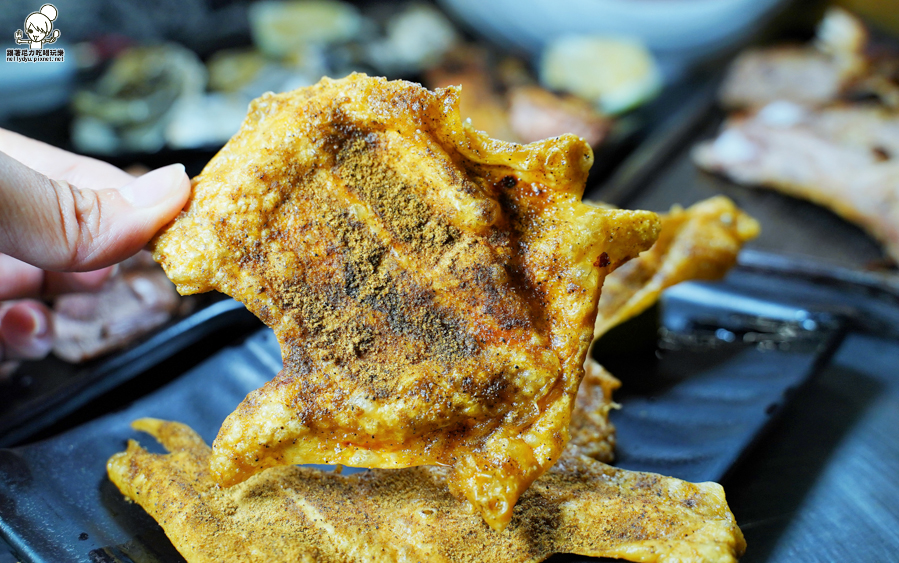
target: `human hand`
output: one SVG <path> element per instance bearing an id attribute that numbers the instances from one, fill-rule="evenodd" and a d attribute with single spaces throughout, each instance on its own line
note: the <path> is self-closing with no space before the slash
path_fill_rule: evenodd
<path id="1" fill-rule="evenodd" d="M 48 353 L 52 345 L 52 325 L 48 309 L 41 303 L 28 298 L 49 296 L 70 291 L 83 291 L 99 288 L 110 274 L 111 266 L 140 251 L 159 229 L 174 218 L 184 205 L 191 189 L 182 165 L 171 165 L 136 178 L 106 163 L 70 153 L 11 132 L 0 129 L 0 361 L 41 358 Z"/>

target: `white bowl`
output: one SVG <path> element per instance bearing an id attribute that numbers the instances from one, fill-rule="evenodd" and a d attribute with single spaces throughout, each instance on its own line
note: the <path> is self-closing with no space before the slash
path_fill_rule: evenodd
<path id="1" fill-rule="evenodd" d="M 482 34 L 501 43 L 520 48 L 536 56 L 550 40 L 566 34 L 589 34 L 634 37 L 640 39 L 657 56 L 664 74 L 671 79 L 689 65 L 712 56 L 746 39 L 783 0 L 438 0 L 447 10 Z"/>

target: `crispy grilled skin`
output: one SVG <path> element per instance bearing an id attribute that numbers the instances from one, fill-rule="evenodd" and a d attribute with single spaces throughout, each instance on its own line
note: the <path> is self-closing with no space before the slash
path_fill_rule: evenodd
<path id="1" fill-rule="evenodd" d="M 592 158 L 590 147 L 572 134 L 524 146 L 492 140 L 461 123 L 456 88 L 431 91 L 407 82 L 354 75 L 282 95 L 267 94 L 254 102 L 242 128 L 193 182 L 193 194 L 184 212 L 154 240 L 154 255 L 183 294 L 217 289 L 238 299 L 277 332 L 285 368 L 272 382 L 252 393 L 224 423 L 213 446 L 212 471 L 221 484 L 233 485 L 268 467 L 298 463 L 331 463 L 367 467 L 450 466 L 450 490 L 470 500 L 495 530 L 507 525 L 518 496 L 558 459 L 568 439 L 568 424 L 591 337 L 596 305 L 604 275 L 650 246 L 658 234 L 658 218 L 653 212 L 602 210 L 579 202 Z"/>
<path id="2" fill-rule="evenodd" d="M 808 200 L 828 208 L 848 220 L 857 224 L 885 245 L 887 253 L 899 262 L 899 160 L 899 116 L 886 110 L 862 106 L 851 106 L 814 110 L 780 103 L 767 106 L 758 112 L 729 119 L 717 139 L 698 145 L 692 156 L 698 165 L 710 171 L 720 173 L 739 183 L 772 188 L 792 196 Z"/>
<path id="3" fill-rule="evenodd" d="M 690 279 L 715 280 L 722 278 L 736 262 L 738 254 L 744 243 L 758 236 L 760 227 L 756 220 L 742 211 L 726 196 L 717 196 L 697 203 L 687 209 L 676 207 L 663 217 L 660 235 L 653 247 L 617 270 L 606 278 L 598 308 L 594 337 L 598 339 L 613 327 L 639 314 L 654 304 L 665 288 Z"/>
<path id="4" fill-rule="evenodd" d="M 585 375 L 579 388 L 569 427 L 571 438 L 566 448 L 566 453 L 584 455 L 598 461 L 613 462 L 616 443 L 615 428 L 609 419 L 609 410 L 619 407 L 612 400 L 612 393 L 621 386 L 621 382 L 592 358 L 588 357 L 584 367 Z"/>
<path id="5" fill-rule="evenodd" d="M 290 465 L 269 470 L 229 489 L 220 488 L 209 471 L 210 448 L 186 425 L 143 418 L 134 427 L 154 435 L 172 454 L 150 454 L 134 441 L 108 461 L 109 478 L 131 499 L 141 505 L 159 522 L 173 543 L 189 563 L 274 561 L 367 562 L 423 561 L 442 562 L 540 562 L 554 552 L 622 558 L 642 562 L 735 562 L 745 549 L 745 542 L 726 503 L 722 487 L 713 483 L 693 484 L 657 475 L 616 469 L 570 451 L 523 495 L 505 532 L 493 532 L 464 502 L 447 493 L 445 468 L 410 468 L 394 471 L 377 469 L 348 476 Z"/>

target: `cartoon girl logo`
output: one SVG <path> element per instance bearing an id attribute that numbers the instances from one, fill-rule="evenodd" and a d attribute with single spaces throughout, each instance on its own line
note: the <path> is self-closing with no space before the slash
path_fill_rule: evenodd
<path id="1" fill-rule="evenodd" d="M 38 12 L 31 13 L 25 20 L 24 25 L 28 38 L 24 38 L 23 30 L 17 30 L 15 33 L 16 44 L 30 44 L 31 49 L 42 49 L 44 44 L 49 44 L 53 43 L 60 37 L 61 33 L 58 29 L 54 31 L 52 22 L 57 18 L 58 12 L 55 6 L 51 4 L 44 4 Z"/>

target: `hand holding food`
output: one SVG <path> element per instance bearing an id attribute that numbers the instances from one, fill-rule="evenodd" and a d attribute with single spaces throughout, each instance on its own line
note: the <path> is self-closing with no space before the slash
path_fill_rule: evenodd
<path id="1" fill-rule="evenodd" d="M 698 124 L 721 117 L 683 103 L 717 58 L 682 83 L 668 82 L 684 67 L 648 36 L 583 36 L 596 30 L 558 29 L 527 53 L 461 33 L 433 6 L 350 5 L 343 0 L 293 0 L 226 7 L 200 19 L 179 11 L 178 37 L 159 33 L 160 44 L 109 41 L 100 28 L 88 40 L 66 19 L 66 63 L 79 65 L 78 91 L 70 100 L 68 142 L 54 129 L 44 137 L 117 162 L 168 163 L 175 157 L 206 168 L 191 181 L 173 167 L 135 179 L 112 167 L 0 132 L 0 385 L 22 391 L 24 415 L 9 424 L 8 444 L 37 431 L 21 421 L 67 416 L 56 407 L 83 404 L 88 394 L 66 394 L 75 387 L 142 399 L 42 444 L 13 447 L 28 464 L 8 464 L 0 491 L 23 509 L 1 517 L 6 543 L 24 552 L 35 536 L 88 558 L 156 556 L 198 561 L 454 561 L 538 562 L 557 554 L 659 562 L 736 563 L 747 547 L 721 486 L 716 483 L 746 452 L 798 383 L 821 369 L 838 344 L 839 321 L 814 310 L 763 307 L 793 299 L 792 278 L 769 297 L 767 255 L 752 251 L 720 287 L 698 284 L 661 298 L 666 288 L 687 280 L 720 280 L 733 268 L 742 247 L 760 233 L 759 223 L 723 195 L 694 203 L 719 188 L 768 223 L 762 201 L 835 221 L 803 204 L 745 190 L 697 172 L 683 149 L 709 130 Z M 731 114 L 718 137 L 689 153 L 697 164 L 737 182 L 763 185 L 825 205 L 880 239 L 889 255 L 899 258 L 898 58 L 848 12 L 831 8 L 813 43 L 750 50 L 736 58 L 718 99 Z M 771 456 L 764 451 L 728 482 L 728 497 L 754 545 L 797 519 L 753 527 L 765 517 L 805 505 L 818 489 L 767 512 L 751 508 L 786 495 L 763 476 Z M 213 305 L 160 331 L 124 353 L 83 364 L 143 336 L 195 303 Z M 601 165 L 590 172 L 591 192 L 621 204 L 670 212 L 632 211 L 581 201 L 595 150 Z M 804 248 L 805 238 L 781 236 L 775 222 L 755 248 Z M 263 329 L 227 298 L 177 296 L 215 291 L 234 297 L 271 329 Z M 84 529 L 69 535 L 43 523 L 49 512 Z M 41 465 L 49 452 L 67 448 L 66 464 Z M 10 378 L 12 364 L 49 353 L 55 358 L 23 365 Z M 164 447 L 154 449 L 131 430 L 146 432 Z M 55 395 L 33 392 L 56 376 Z M 97 415 L 95 400 L 76 415 Z M 424 82 L 390 81 L 354 71 Z"/>
<path id="2" fill-rule="evenodd" d="M 0 130 L 0 238 L 0 300 L 16 300 L 98 288 L 108 278 L 110 266 L 138 252 L 161 226 L 171 219 L 183 205 L 188 193 L 188 180 L 179 164 L 164 168 L 137 179 L 111 165 L 64 151 L 7 131 Z M 52 334 L 50 317 L 45 307 L 34 301 L 20 301 L 2 306 L 0 360 L 41 357 L 50 351 Z"/>

